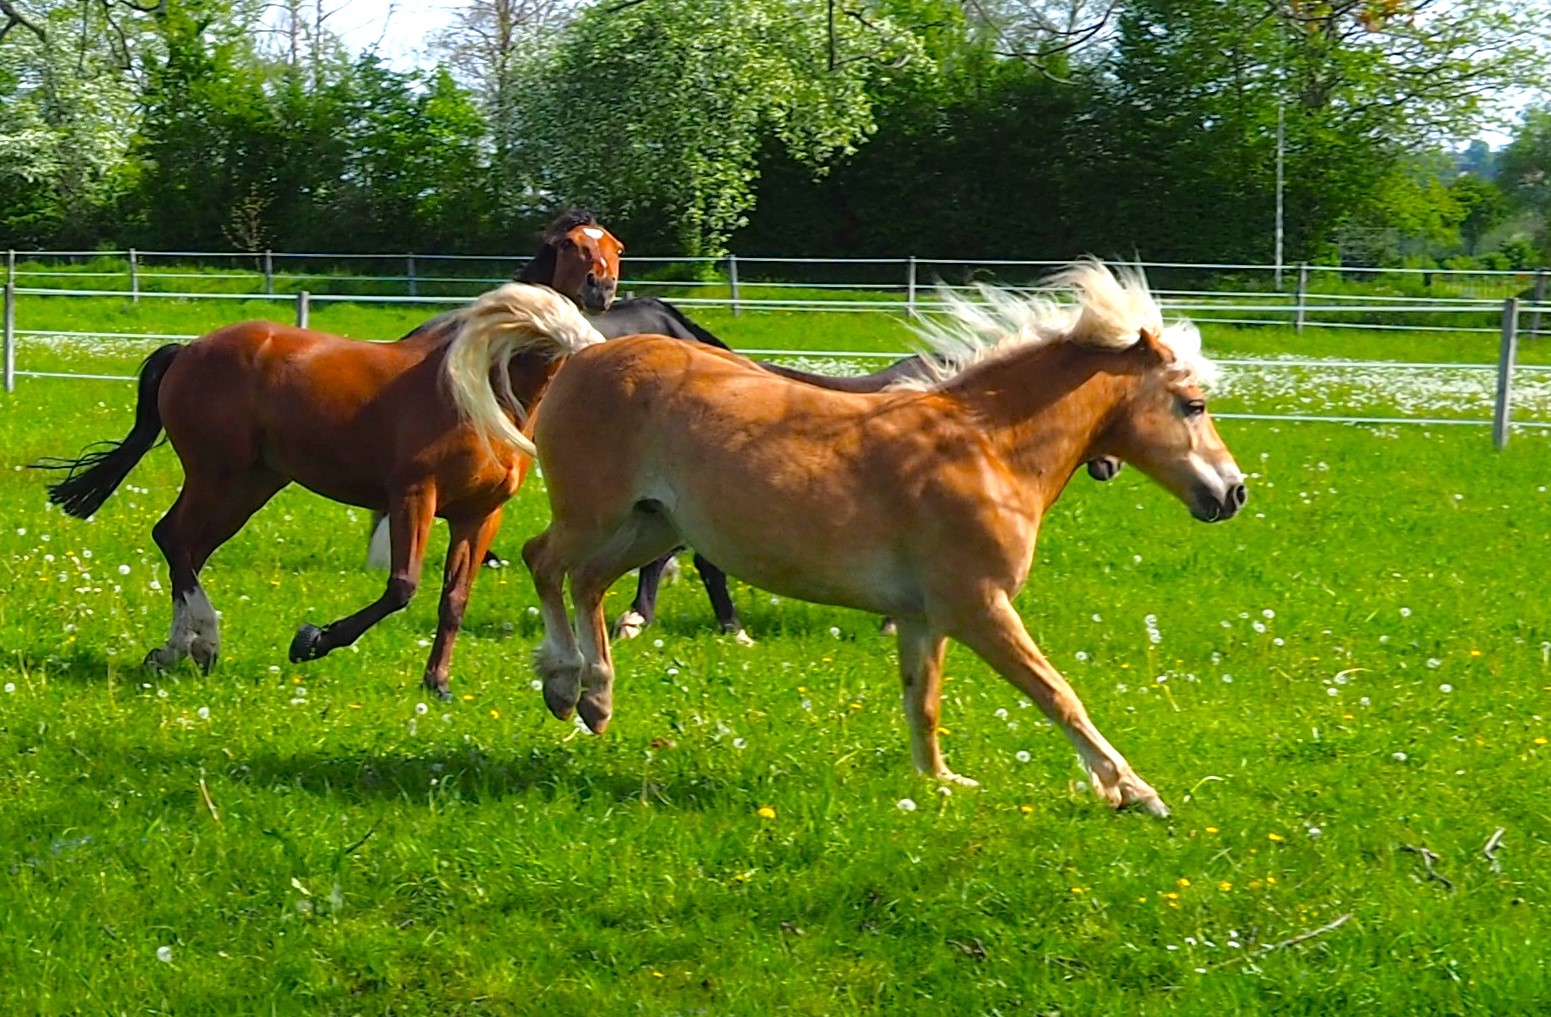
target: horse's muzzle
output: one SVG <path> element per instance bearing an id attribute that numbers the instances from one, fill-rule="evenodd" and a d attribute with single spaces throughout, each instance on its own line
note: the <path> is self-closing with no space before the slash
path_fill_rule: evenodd
<path id="1" fill-rule="evenodd" d="M 1216 522 L 1230 519 L 1238 513 L 1247 502 L 1247 489 L 1241 481 L 1228 486 L 1220 496 L 1214 491 L 1204 485 L 1198 488 L 1191 505 L 1192 516 L 1203 522 Z"/>
<path id="2" fill-rule="evenodd" d="M 584 310 L 595 312 L 607 311 L 614 301 L 617 288 L 617 280 L 600 281 L 590 274 L 581 287 L 580 299 Z"/>
<path id="3" fill-rule="evenodd" d="M 1109 456 L 1101 456 L 1087 461 L 1086 468 L 1089 476 L 1096 481 L 1105 482 L 1117 475 L 1122 465 L 1119 459 Z"/>

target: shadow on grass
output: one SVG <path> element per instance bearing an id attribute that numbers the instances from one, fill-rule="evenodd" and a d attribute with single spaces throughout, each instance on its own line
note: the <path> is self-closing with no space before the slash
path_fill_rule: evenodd
<path id="1" fill-rule="evenodd" d="M 592 754 L 563 745 L 505 752 L 432 750 L 418 756 L 395 752 L 266 751 L 213 756 L 138 752 L 124 764 L 151 771 L 220 774 L 230 786 L 221 797 L 237 789 L 260 795 L 279 787 L 353 805 L 395 800 L 412 807 L 440 809 L 459 804 L 480 804 L 521 797 L 583 806 L 593 803 L 647 803 L 660 808 L 702 811 L 723 808 L 746 795 L 722 777 L 705 771 L 692 761 L 659 760 L 649 767 L 619 768 L 617 756 L 602 767 Z M 179 791 L 197 807 L 193 794 Z M 187 786 L 197 787 L 197 776 Z"/>

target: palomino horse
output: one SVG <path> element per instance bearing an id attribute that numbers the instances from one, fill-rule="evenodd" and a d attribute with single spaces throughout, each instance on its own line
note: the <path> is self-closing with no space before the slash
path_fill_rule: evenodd
<path id="1" fill-rule="evenodd" d="M 948 770 L 936 739 L 945 639 L 961 640 L 1036 702 L 1070 737 L 1099 794 L 1116 807 L 1135 806 L 1166 816 L 1163 801 L 1099 732 L 1070 686 L 1033 643 L 1012 604 L 1029 574 L 1039 523 L 1079 464 L 1103 454 L 1129 461 L 1178 497 L 1204 522 L 1230 518 L 1245 504 L 1244 480 L 1207 414 L 1201 387 L 1211 370 L 1193 326 L 1165 324 L 1139 273 L 1114 274 L 1093 261 L 1072 266 L 1053 280 L 1077 298 L 1071 307 L 1042 298 L 997 297 L 992 315 L 959 302 L 956 326 L 939 326 L 930 336 L 952 367 L 911 391 L 840 393 L 776 377 L 732 354 L 654 337 L 629 338 L 583 349 L 550 386 L 534 437 L 554 513 L 551 526 L 523 548 L 540 597 L 546 634 L 535 655 L 548 708 L 563 719 L 576 710 L 594 732 L 604 731 L 611 717 L 614 673 L 601 598 L 615 578 L 682 542 L 698 548 L 749 581 L 779 594 L 895 616 L 914 764 L 940 780 L 972 783 Z M 577 615 L 574 631 L 564 604 L 567 578 Z"/>
<path id="2" fill-rule="evenodd" d="M 513 421 L 525 422 L 563 357 L 601 339 L 570 302 L 548 288 L 512 283 L 483 295 L 473 306 L 455 313 L 451 327 L 393 344 L 370 344 L 266 322 L 247 322 L 216 330 L 185 346 L 165 345 L 141 367 L 135 424 L 125 440 L 74 459 L 40 464 L 70 470 L 66 479 L 50 487 L 49 499 L 80 519 L 93 515 L 165 430 L 185 470 L 184 488 L 152 532 L 170 567 L 173 616 L 169 640 L 147 656 L 147 664 L 165 667 L 189 655 L 207 671 L 219 653 L 218 618 L 197 578 L 204 561 L 276 493 L 293 481 L 334 500 L 388 513 L 393 566 L 383 594 L 372 604 L 327 626 L 301 625 L 289 649 L 292 662 L 314 659 L 353 642 L 383 617 L 406 606 L 417 588 L 433 516 L 448 519 L 450 531 L 437 633 L 424 674 L 424 685 L 445 697 L 447 670 L 475 570 L 499 525 L 502 506 L 524 479 L 534 447 Z M 481 427 L 470 427 L 459 415 L 467 405 L 481 408 Z M 469 391 L 469 364 L 478 364 L 479 390 Z"/>

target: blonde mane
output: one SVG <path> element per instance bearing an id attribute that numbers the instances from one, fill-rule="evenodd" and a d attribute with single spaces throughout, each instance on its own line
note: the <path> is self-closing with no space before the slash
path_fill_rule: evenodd
<path id="1" fill-rule="evenodd" d="M 931 374 L 923 379 L 903 382 L 894 387 L 925 390 L 939 387 L 973 367 L 1026 349 L 1064 342 L 1119 351 L 1137 343 L 1143 330 L 1152 333 L 1176 358 L 1170 370 L 1204 387 L 1216 380 L 1216 366 L 1202 353 L 1200 333 L 1192 323 L 1182 319 L 1167 325 L 1139 266 L 1121 266 L 1117 273 L 1096 259 L 1084 259 L 1044 278 L 1035 292 L 1012 290 L 978 284 L 974 298 L 940 285 L 937 291 L 942 316 L 925 320 L 912 326 Z M 1063 291 L 1069 299 L 1064 302 L 1049 294 Z"/>

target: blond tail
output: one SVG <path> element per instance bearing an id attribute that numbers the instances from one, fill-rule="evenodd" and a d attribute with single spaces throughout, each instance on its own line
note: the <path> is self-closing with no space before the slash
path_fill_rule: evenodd
<path id="1" fill-rule="evenodd" d="M 472 307 L 460 312 L 458 329 L 448 346 L 444 369 L 453 401 L 460 413 L 486 442 L 504 445 L 533 457 L 537 454 L 533 443 L 510 419 L 515 415 L 519 425 L 527 421 L 527 409 L 512 391 L 506 365 L 516 355 L 529 352 L 545 353 L 551 358 L 567 356 L 604 339 L 568 299 L 545 286 L 510 283 L 482 295 Z"/>

